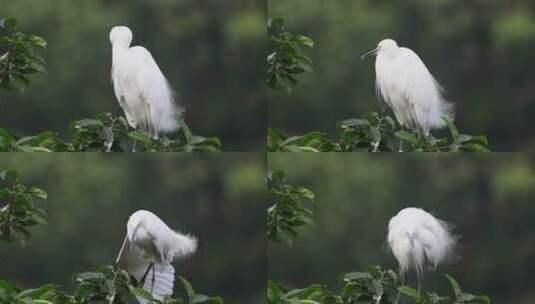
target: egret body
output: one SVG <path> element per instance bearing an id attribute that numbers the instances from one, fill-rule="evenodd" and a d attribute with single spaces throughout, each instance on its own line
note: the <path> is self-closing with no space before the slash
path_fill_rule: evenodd
<path id="1" fill-rule="evenodd" d="M 454 111 L 453 105 L 447 102 L 443 96 L 443 90 L 439 83 L 434 78 L 418 55 L 409 48 L 399 47 L 393 39 L 385 39 L 378 44 L 377 48 L 365 54 L 362 58 L 369 54 L 376 54 L 375 68 L 376 74 L 376 88 L 382 98 L 392 109 L 399 123 L 403 126 L 422 135 L 429 135 L 430 130 L 443 128 L 446 124 L 442 118 L 443 117 L 453 121 Z"/>
<path id="2" fill-rule="evenodd" d="M 420 291 L 423 278 L 424 270 L 434 270 L 441 263 L 447 260 L 453 253 L 456 241 L 455 237 L 450 234 L 450 227 L 447 223 L 436 218 L 431 214 L 419 208 L 404 208 L 397 215 L 391 218 L 388 225 L 388 245 L 399 264 L 399 271 L 402 284 L 403 284 L 406 273 L 411 270 L 416 272 L 418 280 L 418 291 Z"/>
<path id="3" fill-rule="evenodd" d="M 197 246 L 197 239 L 192 236 L 183 234 L 174 231 L 165 224 L 161 219 L 151 212 L 143 210 L 139 210 L 131 215 L 127 223 L 127 233 L 124 241 L 117 258 L 116 263 L 123 265 L 128 272 L 156 299 L 161 300 L 173 294 L 174 280 L 174 274 L 175 270 L 172 262 L 177 259 L 193 254 L 196 250 Z M 143 299 L 137 299 L 142 303 L 147 302 Z"/>
<path id="4" fill-rule="evenodd" d="M 110 41 L 112 45 L 112 70 L 111 75 L 116 97 L 124 112 L 129 125 L 146 133 L 156 140 L 161 133 L 168 133 L 178 130 L 177 117 L 183 112 L 175 103 L 173 90 L 149 51 L 141 46 L 130 47 L 133 35 L 130 29 L 124 26 L 116 26 L 110 32 Z"/>

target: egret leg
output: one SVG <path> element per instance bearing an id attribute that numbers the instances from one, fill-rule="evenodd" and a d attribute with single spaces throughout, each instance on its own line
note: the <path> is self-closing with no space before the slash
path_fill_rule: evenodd
<path id="1" fill-rule="evenodd" d="M 113 144 L 113 142 L 109 141 L 111 142 L 106 143 L 106 152 L 110 152 Z"/>
<path id="2" fill-rule="evenodd" d="M 404 285 L 405 279 L 404 275 L 401 270 L 400 268 L 399 272 L 400 284 L 402 286 Z M 398 304 L 400 299 L 401 292 L 398 290 L 394 304 Z"/>
<path id="3" fill-rule="evenodd" d="M 154 292 L 153 290 L 155 282 L 155 267 L 152 267 L 152 273 L 151 288 L 151 294 L 155 293 Z"/>
<path id="4" fill-rule="evenodd" d="M 136 143 L 137 143 L 136 139 L 133 139 L 132 146 L 132 152 L 136 152 Z"/>
<path id="5" fill-rule="evenodd" d="M 154 263 L 151 263 L 148 267 L 141 279 L 140 281 L 140 285 L 143 286 L 144 286 L 146 278 L 150 270 L 154 267 Z"/>
<path id="6" fill-rule="evenodd" d="M 398 152 L 403 152 L 403 142 L 401 138 L 399 140 L 399 145 Z"/>
<path id="7" fill-rule="evenodd" d="M 417 273 L 417 281 L 418 279 L 417 285 L 417 289 L 418 293 L 421 293 L 421 289 L 423 278 L 423 272 L 419 272 L 421 273 Z"/>

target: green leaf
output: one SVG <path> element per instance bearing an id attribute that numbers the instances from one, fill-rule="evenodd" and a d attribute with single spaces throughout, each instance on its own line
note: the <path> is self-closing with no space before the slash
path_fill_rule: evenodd
<path id="1" fill-rule="evenodd" d="M 451 136 L 454 143 L 458 143 L 459 141 L 459 133 L 452 121 L 445 117 L 441 118 L 444 120 L 449 130 Z"/>
<path id="2" fill-rule="evenodd" d="M 17 20 L 15 18 L 11 17 L 7 17 L 0 20 L 0 28 L 5 29 L 3 28 L 9 27 L 7 28 L 12 28 L 12 29 L 16 28 L 17 24 Z"/>
<path id="3" fill-rule="evenodd" d="M 414 289 L 408 286 L 400 286 L 398 289 L 401 293 L 409 297 L 418 303 L 420 302 L 421 298 L 420 294 Z"/>
<path id="4" fill-rule="evenodd" d="M 314 200 L 315 194 L 310 190 L 306 188 L 302 187 L 297 187 L 296 190 L 297 193 L 303 197 L 304 197 L 309 200 Z"/>
<path id="5" fill-rule="evenodd" d="M 312 39 L 306 36 L 302 35 L 297 35 L 296 38 L 301 44 L 310 48 L 312 48 L 314 47 L 314 43 Z"/>
<path id="6" fill-rule="evenodd" d="M 408 132 L 404 130 L 402 130 L 395 132 L 395 134 L 396 137 L 408 142 L 412 144 L 416 144 L 418 143 L 418 139 L 415 134 Z"/>
<path id="7" fill-rule="evenodd" d="M 353 272 L 345 274 L 342 277 L 344 281 L 355 280 L 367 279 L 371 279 L 373 278 L 370 273 L 366 272 Z"/>
<path id="8" fill-rule="evenodd" d="M 129 132 L 128 135 L 130 138 L 134 139 L 143 143 L 146 145 L 151 145 L 152 143 L 152 139 L 148 134 L 138 131 L 131 131 L 133 132 Z"/>
<path id="9" fill-rule="evenodd" d="M 453 290 L 456 298 L 458 299 L 462 294 L 462 292 L 459 285 L 457 281 L 447 274 L 443 275 L 445 276 Z"/>
<path id="10" fill-rule="evenodd" d="M 28 35 L 29 38 L 31 42 L 40 47 L 45 48 L 47 46 L 47 42 L 41 37 L 34 35 Z"/>
<path id="11" fill-rule="evenodd" d="M 181 276 L 179 276 L 179 279 L 182 283 L 182 285 L 186 291 L 188 298 L 190 301 L 194 298 L 196 294 L 192 286 L 189 282 L 188 280 Z"/>
<path id="12" fill-rule="evenodd" d="M 19 178 L 18 172 L 13 170 L 8 170 L 6 171 L 1 171 L 0 174 L 0 178 L 3 180 L 13 183 L 17 182 L 17 181 Z"/>
<path id="13" fill-rule="evenodd" d="M 280 28 L 284 27 L 284 19 L 281 17 L 274 17 L 268 21 L 268 26 L 271 27 L 275 27 Z"/>
<path id="14" fill-rule="evenodd" d="M 81 119 L 83 120 L 79 120 L 74 123 L 76 127 L 91 127 L 96 126 L 101 127 L 103 126 L 103 122 L 101 120 L 93 119 Z"/>
<path id="15" fill-rule="evenodd" d="M 193 138 L 192 132 L 191 131 L 183 119 L 179 118 L 178 117 L 178 122 L 181 129 L 186 140 L 186 143 L 190 144 L 192 142 Z"/>
<path id="16" fill-rule="evenodd" d="M 101 280 L 106 278 L 104 274 L 100 272 L 82 272 L 84 273 L 79 273 L 76 277 L 77 280 L 93 280 L 97 279 Z"/>
<path id="17" fill-rule="evenodd" d="M 32 187 L 30 191 L 31 191 L 32 195 L 43 200 L 46 200 L 47 198 L 47 193 L 43 190 L 39 188 L 35 187 Z"/>

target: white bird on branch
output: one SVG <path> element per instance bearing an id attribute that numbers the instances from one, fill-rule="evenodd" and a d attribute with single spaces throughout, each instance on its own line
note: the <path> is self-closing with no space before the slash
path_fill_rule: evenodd
<path id="1" fill-rule="evenodd" d="M 371 54 L 376 54 L 375 68 L 376 76 L 376 87 L 382 98 L 392 109 L 397 119 L 401 125 L 419 134 L 427 136 L 431 129 L 439 129 L 446 126 L 443 117 L 453 121 L 454 107 L 443 98 L 443 89 L 428 70 L 424 63 L 415 52 L 408 48 L 398 46 L 393 39 L 384 39 L 378 44 L 377 48 L 364 54 L 361 59 Z"/>
<path id="2" fill-rule="evenodd" d="M 431 214 L 419 208 L 404 208 L 397 215 L 391 218 L 388 225 L 388 245 L 399 264 L 399 272 L 401 284 L 404 284 L 406 274 L 411 270 L 415 271 L 418 279 L 418 292 L 420 292 L 424 274 L 424 270 L 435 270 L 438 265 L 450 258 L 453 254 L 457 238 L 451 235 L 451 226 L 447 223 L 436 218 Z M 396 300 L 396 304 L 399 299 L 399 292 Z"/>
<path id="3" fill-rule="evenodd" d="M 143 210 L 139 210 L 131 215 L 127 223 L 127 233 L 115 263 L 122 265 L 138 282 L 147 291 L 152 294 L 153 298 L 161 300 L 173 294 L 174 281 L 175 277 L 174 274 L 175 270 L 172 264 L 174 260 L 193 254 L 196 250 L 197 246 L 197 239 L 190 235 L 185 235 L 174 231 L 167 226 L 161 219 L 151 212 Z M 145 299 L 137 298 L 142 303 L 148 303 Z"/>
<path id="4" fill-rule="evenodd" d="M 161 133 L 170 133 L 179 129 L 177 119 L 184 111 L 176 105 L 174 99 L 174 92 L 170 85 L 149 51 L 141 46 L 130 47 L 133 35 L 130 29 L 124 26 L 116 26 L 110 32 L 110 41 L 112 45 L 112 70 L 111 75 L 116 97 L 124 112 L 129 125 L 146 133 L 154 139 L 158 138 Z"/>

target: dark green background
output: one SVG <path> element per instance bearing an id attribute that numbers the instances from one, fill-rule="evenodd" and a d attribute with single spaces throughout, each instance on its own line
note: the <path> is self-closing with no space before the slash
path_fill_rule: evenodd
<path id="1" fill-rule="evenodd" d="M 314 62 L 314 72 L 303 76 L 293 95 L 288 96 L 284 93 L 274 93 L 270 96 L 269 109 L 270 126 L 293 134 L 314 131 L 325 131 L 333 137 L 336 133 L 336 122 L 346 119 L 357 117 L 368 111 L 381 111 L 375 95 L 374 57 L 370 57 L 364 61 L 359 60 L 360 55 L 376 47 L 377 43 L 384 38 L 393 38 L 402 46 L 411 48 L 421 57 L 437 80 L 445 87 L 447 99 L 457 104 L 456 124 L 463 133 L 488 135 L 492 149 L 498 151 L 523 151 L 535 147 L 535 73 L 533 67 L 535 63 L 535 2 L 530 0 L 503 1 L 499 0 L 442 0 L 438 1 L 418 0 L 389 1 L 385 0 L 306 0 L 278 1 L 269 0 L 269 16 L 284 16 L 289 31 L 310 36 L 316 43 L 314 49 L 304 51 Z"/>
<path id="2" fill-rule="evenodd" d="M 48 192 L 49 198 L 44 207 L 48 215 L 48 225 L 31 227 L 32 237 L 25 248 L 14 245 L 2 245 L 0 249 L 0 277 L 26 289 L 48 283 L 55 283 L 70 291 L 72 287 L 72 275 L 79 272 L 90 271 L 101 265 L 113 263 L 125 236 L 128 217 L 138 209 L 150 210 L 162 218 L 171 228 L 195 234 L 199 240 L 198 250 L 192 257 L 178 262 L 177 273 L 189 279 L 199 293 L 223 297 L 226 303 L 262 303 L 265 298 L 266 258 L 265 227 L 265 161 L 263 155 L 234 153 L 217 156 L 158 154 L 115 155 L 93 154 L 7 154 L 0 157 L 0 169 L 17 169 L 26 185 L 39 186 Z"/>
<path id="3" fill-rule="evenodd" d="M 90 117 L 100 112 L 111 112 L 122 115 L 122 111 L 115 98 L 110 78 L 111 62 L 111 48 L 109 40 L 109 30 L 116 25 L 128 25 L 133 31 L 133 45 L 142 45 L 149 49 L 171 84 L 177 91 L 178 103 L 186 108 L 186 121 L 196 135 L 221 137 L 223 149 L 229 151 L 264 150 L 266 119 L 265 62 L 266 39 L 265 34 L 265 2 L 257 0 L 130 0 L 126 1 L 100 0 L 0 0 L 0 17 L 7 16 L 17 17 L 21 31 L 42 35 L 50 44 L 43 54 L 47 62 L 47 73 L 32 77 L 33 83 L 22 96 L 15 94 L 0 94 L 0 126 L 26 135 L 51 130 L 66 133 L 70 121 Z"/>
<path id="4" fill-rule="evenodd" d="M 438 271 L 426 274 L 423 288 L 427 291 L 437 291 L 444 294 L 449 290 L 448 283 L 440 274 L 447 273 L 453 275 L 465 291 L 490 295 L 493 303 L 529 304 L 535 301 L 535 280 L 533 276 L 535 269 L 535 206 L 532 201 L 535 196 L 535 158 L 529 155 L 497 153 L 473 156 L 466 154 L 395 154 L 387 155 L 322 153 L 318 154 L 273 153 L 269 157 L 269 170 L 284 169 L 291 184 L 309 187 L 316 195 L 316 201 L 308 206 L 314 211 L 314 225 L 301 229 L 292 249 L 280 244 L 269 247 L 269 278 L 297 288 L 314 283 L 324 283 L 334 290 L 339 290 L 338 274 L 361 270 L 366 266 L 378 264 L 386 268 L 397 269 L 397 263 L 386 248 L 387 225 L 390 218 L 403 208 L 411 206 L 423 208 L 455 226 L 454 233 L 460 236 L 457 261 L 439 267 Z M 416 286 L 414 277 L 411 279 L 412 286 Z"/>

